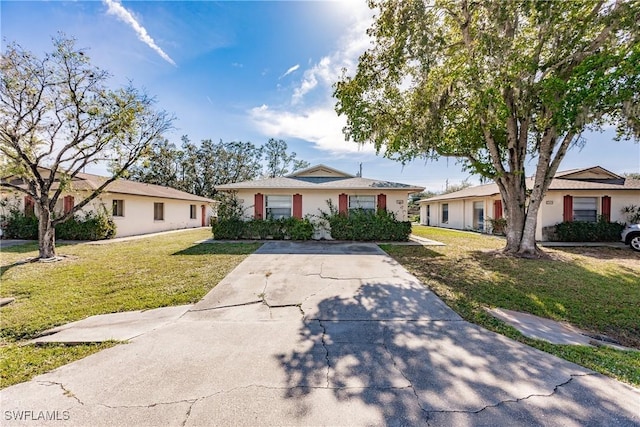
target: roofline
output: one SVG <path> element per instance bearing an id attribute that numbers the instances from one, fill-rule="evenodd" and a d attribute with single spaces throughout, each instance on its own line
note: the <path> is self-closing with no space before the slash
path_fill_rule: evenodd
<path id="1" fill-rule="evenodd" d="M 253 190 L 272 190 L 276 191 L 281 190 L 289 190 L 302 191 L 306 190 L 313 191 L 331 191 L 335 190 L 339 191 L 360 190 L 367 190 L 380 191 L 384 190 L 403 191 L 407 191 L 408 193 L 424 191 L 424 187 L 404 187 L 400 188 L 384 187 L 289 187 L 285 186 L 281 187 L 265 186 L 261 186 L 224 188 L 222 185 L 215 188 L 219 191 Z M 230 186 L 234 184 L 226 184 Z"/>
<path id="2" fill-rule="evenodd" d="M 349 174 L 343 171 L 327 166 L 323 164 L 316 164 L 318 165 L 311 166 L 304 169 L 298 170 L 290 174 L 285 176 L 287 178 L 296 177 L 306 172 L 319 168 L 324 168 L 336 173 L 343 175 L 344 175 L 349 178 L 353 178 L 357 176 L 350 174 Z"/>

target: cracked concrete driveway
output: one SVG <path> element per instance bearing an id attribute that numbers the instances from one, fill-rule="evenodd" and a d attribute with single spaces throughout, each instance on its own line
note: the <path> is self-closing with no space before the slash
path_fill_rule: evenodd
<path id="1" fill-rule="evenodd" d="M 222 425 L 439 425 L 448 426 L 513 425 L 568 426 L 603 425 L 640 426 L 640 391 L 616 381 L 465 322 L 405 270 L 373 244 L 273 243 L 264 244 L 181 318 L 132 340 L 0 392 L 3 425 Z"/>

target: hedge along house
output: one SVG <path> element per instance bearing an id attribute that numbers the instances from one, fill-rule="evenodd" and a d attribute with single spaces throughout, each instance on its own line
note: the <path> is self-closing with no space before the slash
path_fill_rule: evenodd
<path id="1" fill-rule="evenodd" d="M 286 218 L 291 217 L 302 218 L 309 215 L 314 216 L 329 211 L 328 202 L 340 212 L 347 214 L 350 210 L 361 209 L 373 212 L 379 209 L 383 209 L 394 214 L 397 220 L 407 221 L 407 202 L 409 194 L 424 191 L 423 187 L 365 178 L 348 174 L 324 165 L 317 165 L 283 177 L 269 178 L 217 186 L 218 191 L 234 192 L 244 209 L 246 219 Z M 315 238 L 329 238 L 327 233 L 319 232 Z"/>
<path id="2" fill-rule="evenodd" d="M 536 240 L 549 240 L 545 229 L 565 221 L 582 221 L 595 222 L 601 217 L 608 221 L 626 222 L 626 217 L 622 210 L 625 206 L 640 205 L 640 180 L 621 177 L 599 166 L 558 172 L 553 179 L 538 212 L 536 235 Z M 420 200 L 420 224 L 463 230 L 474 230 L 484 232 L 492 232 L 490 219 L 501 219 L 504 215 L 502 199 L 497 185 L 493 183 L 468 188 L 455 192 Z M 531 188 L 533 181 L 530 177 L 527 181 L 527 187 Z"/>
<path id="3" fill-rule="evenodd" d="M 208 226 L 216 201 L 172 188 L 122 179 L 118 179 L 107 186 L 103 192 L 83 208 L 80 212 L 97 212 L 106 211 L 114 221 L 117 227 L 116 237 L 121 237 L 173 230 Z M 101 176 L 83 173 L 78 173 L 71 183 L 70 188 L 61 195 L 53 212 L 61 213 L 67 212 L 102 184 L 107 178 Z M 33 213 L 37 207 L 31 197 L 18 192 L 2 192 L 1 198 L 18 205 L 17 207 L 26 214 Z M 13 180 L 12 184 L 25 185 L 19 180 Z"/>

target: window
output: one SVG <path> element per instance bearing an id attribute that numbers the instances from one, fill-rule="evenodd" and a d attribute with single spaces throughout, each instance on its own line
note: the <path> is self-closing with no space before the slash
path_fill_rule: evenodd
<path id="1" fill-rule="evenodd" d="M 286 196 L 266 195 L 266 218 L 270 219 L 274 219 L 289 218 L 292 216 L 292 200 L 291 196 Z"/>
<path id="2" fill-rule="evenodd" d="M 196 206 L 195 204 L 191 204 L 190 207 L 190 219 L 196 219 L 197 217 L 196 210 Z"/>
<path id="3" fill-rule="evenodd" d="M 484 202 L 480 201 L 473 203 L 473 228 L 476 230 L 484 230 Z"/>
<path id="4" fill-rule="evenodd" d="M 447 222 L 448 224 L 449 215 L 448 208 L 448 204 L 443 204 L 442 207 L 442 220 L 441 222 L 446 224 Z"/>
<path id="5" fill-rule="evenodd" d="M 372 195 L 370 196 L 361 196 L 355 195 L 353 196 L 349 196 L 349 207 L 348 205 L 349 210 L 362 210 L 371 213 L 375 213 L 376 207 L 376 197 Z"/>
<path id="6" fill-rule="evenodd" d="M 597 197 L 573 197 L 573 221 L 597 222 Z"/>
<path id="7" fill-rule="evenodd" d="M 113 200 L 112 206 L 112 216 L 117 217 L 123 217 L 124 215 L 124 200 Z"/>
<path id="8" fill-rule="evenodd" d="M 154 203 L 154 220 L 159 221 L 165 220 L 164 219 L 164 203 Z"/>

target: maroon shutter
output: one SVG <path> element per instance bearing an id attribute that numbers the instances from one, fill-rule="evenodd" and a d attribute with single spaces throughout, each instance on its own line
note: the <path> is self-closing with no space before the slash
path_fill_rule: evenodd
<path id="1" fill-rule="evenodd" d="M 377 209 L 380 211 L 386 211 L 387 207 L 386 205 L 387 203 L 387 196 L 384 194 L 379 194 L 377 197 Z"/>
<path id="2" fill-rule="evenodd" d="M 502 200 L 495 200 L 494 203 L 494 219 L 501 219 L 503 216 Z"/>
<path id="3" fill-rule="evenodd" d="M 74 197 L 72 196 L 65 196 L 63 199 L 63 204 L 64 214 L 66 214 L 73 210 L 74 204 Z"/>
<path id="4" fill-rule="evenodd" d="M 569 222 L 573 221 L 573 205 L 572 196 L 568 195 L 564 195 L 563 214 L 563 221 L 565 222 Z"/>
<path id="5" fill-rule="evenodd" d="M 300 194 L 294 194 L 293 197 L 293 217 L 297 218 L 302 219 L 302 195 Z"/>
<path id="6" fill-rule="evenodd" d="M 611 197 L 607 196 L 603 196 L 601 201 L 602 205 L 602 217 L 603 217 L 605 221 L 610 222 L 611 220 Z"/>
<path id="7" fill-rule="evenodd" d="M 206 215 L 206 207 L 205 205 L 201 205 L 201 226 L 204 227 L 205 227 Z"/>
<path id="8" fill-rule="evenodd" d="M 348 212 L 348 198 L 347 194 L 343 193 L 339 195 L 339 202 L 338 209 L 339 213 L 342 213 L 347 214 Z"/>
<path id="9" fill-rule="evenodd" d="M 25 196 L 24 201 L 24 210 L 25 216 L 31 216 L 35 215 L 35 211 L 34 209 L 35 203 L 34 199 L 30 196 Z"/>
<path id="10" fill-rule="evenodd" d="M 259 193 L 257 193 L 254 197 L 254 218 L 257 219 L 263 219 L 264 205 L 264 198 L 263 194 Z"/>

